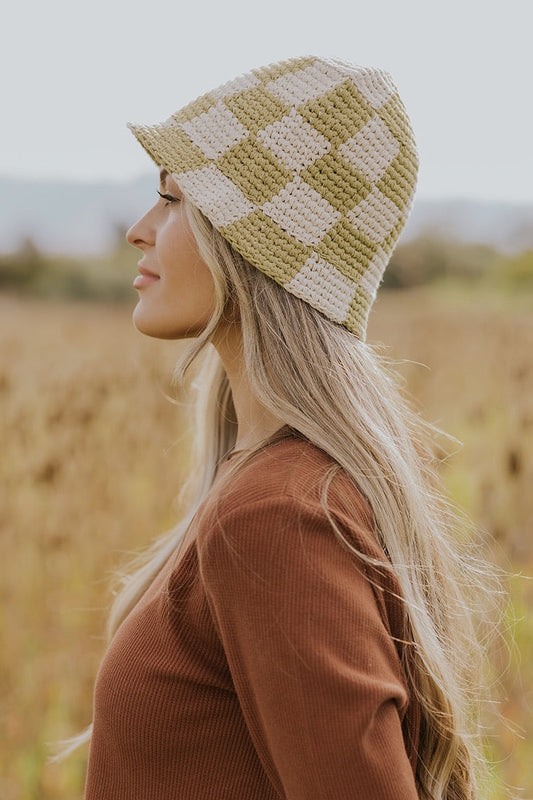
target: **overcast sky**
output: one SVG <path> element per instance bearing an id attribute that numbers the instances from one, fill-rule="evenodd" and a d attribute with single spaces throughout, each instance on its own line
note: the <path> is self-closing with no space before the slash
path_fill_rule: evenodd
<path id="1" fill-rule="evenodd" d="M 3 14 L 0 60 L 2 91 L 0 138 L 0 175 L 81 180 L 134 178 L 153 169 L 148 158 L 126 128 L 126 121 L 159 122 L 196 96 L 249 69 L 287 57 L 311 54 L 341 57 L 360 64 L 384 67 L 391 72 L 412 118 L 421 156 L 419 196 L 533 202 L 533 0 L 367 0 L 363 3 L 356 0 L 233 0 L 203 3 L 199 0 L 93 0 L 81 3 L 71 0 L 13 0 Z"/>

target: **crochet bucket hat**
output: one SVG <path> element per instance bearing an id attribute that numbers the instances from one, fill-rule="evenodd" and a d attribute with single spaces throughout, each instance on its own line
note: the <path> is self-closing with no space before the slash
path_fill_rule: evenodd
<path id="1" fill-rule="evenodd" d="M 310 56 L 288 60 L 253 70 L 192 101 L 160 125 L 127 125 L 157 165 L 171 173 L 185 196 L 202 211 L 226 240 L 250 263 L 301 299 L 364 340 L 368 315 L 390 255 L 409 214 L 416 185 L 418 158 L 410 121 L 390 75 L 385 70 L 356 66 L 343 61 Z"/>

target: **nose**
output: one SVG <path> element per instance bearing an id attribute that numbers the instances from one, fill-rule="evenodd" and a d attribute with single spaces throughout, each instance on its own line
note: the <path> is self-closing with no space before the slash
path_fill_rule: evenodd
<path id="1" fill-rule="evenodd" d="M 148 212 L 130 227 L 126 234 L 126 240 L 131 245 L 141 249 L 145 246 L 149 245 L 153 243 L 153 234 L 151 231 L 148 218 L 149 212 Z"/>

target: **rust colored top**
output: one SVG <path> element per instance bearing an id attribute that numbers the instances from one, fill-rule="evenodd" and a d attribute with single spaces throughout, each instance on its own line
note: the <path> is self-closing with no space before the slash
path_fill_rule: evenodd
<path id="1" fill-rule="evenodd" d="M 86 800 L 416 800 L 414 774 L 419 725 L 419 708 L 410 695 L 402 669 L 407 626 L 396 580 L 382 570 L 367 567 L 338 541 L 320 503 L 321 482 L 335 462 L 308 441 L 294 436 L 272 443 L 236 469 L 226 461 L 193 523 L 194 539 L 180 558 L 172 557 L 114 636 L 102 663 L 95 688 L 94 723 L 85 795 Z M 338 527 L 359 551 L 384 561 L 366 502 L 344 472 L 338 471 L 328 489 L 329 509 Z"/>

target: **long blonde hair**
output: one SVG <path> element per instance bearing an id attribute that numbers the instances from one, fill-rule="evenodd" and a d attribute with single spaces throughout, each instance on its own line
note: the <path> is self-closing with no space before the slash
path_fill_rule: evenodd
<path id="1" fill-rule="evenodd" d="M 266 409 L 327 453 L 358 487 L 372 508 L 377 536 L 401 588 L 411 637 L 411 658 L 405 666 L 410 687 L 421 707 L 421 728 L 416 775 L 419 798 L 437 800 L 470 800 L 478 796 L 476 775 L 483 774 L 484 764 L 479 745 L 479 689 L 475 680 L 482 672 L 484 649 L 476 621 L 487 606 L 487 579 L 494 574 L 474 553 L 463 522 L 439 490 L 432 439 L 435 429 L 423 422 L 406 399 L 398 377 L 378 351 L 294 296 L 246 262 L 195 207 L 184 200 L 188 218 L 202 257 L 212 272 L 215 285 L 215 310 L 205 330 L 192 345 L 176 371 L 182 379 L 193 364 L 203 364 L 195 380 L 198 422 L 189 508 L 182 521 L 154 545 L 131 575 L 125 577 L 111 610 L 108 632 L 111 637 L 171 554 L 185 540 L 192 517 L 213 483 L 219 464 L 236 443 L 237 425 L 228 377 L 210 340 L 229 308 L 238 308 L 243 339 L 243 358 L 252 389 Z M 333 532 L 347 548 L 354 550 L 330 517 Z M 371 564 L 384 567 L 359 551 L 357 556 Z M 323 486 L 323 504 L 327 512 L 327 485 Z"/>

